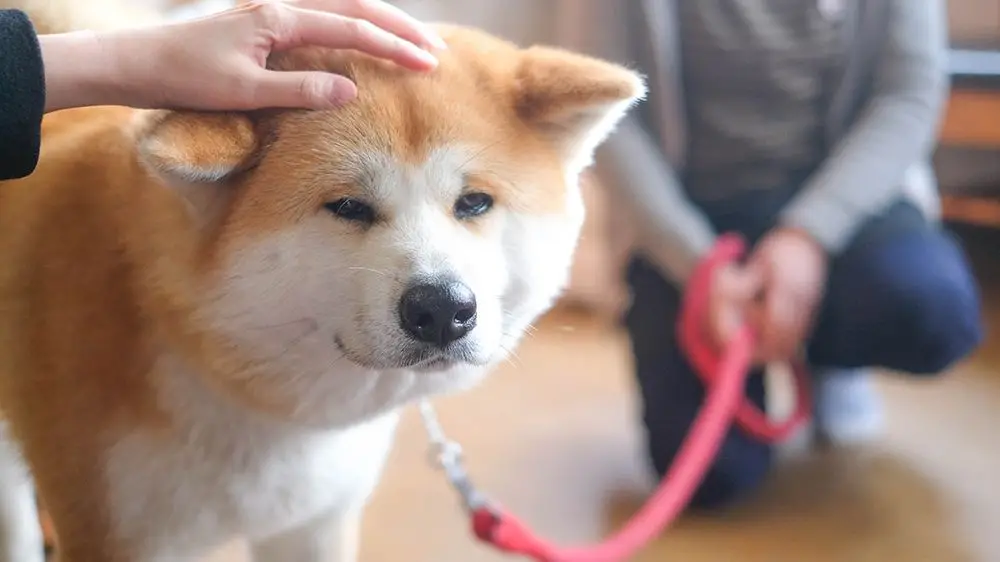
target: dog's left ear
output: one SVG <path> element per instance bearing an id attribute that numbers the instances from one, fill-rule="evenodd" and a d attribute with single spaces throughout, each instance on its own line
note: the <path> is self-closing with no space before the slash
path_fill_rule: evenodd
<path id="1" fill-rule="evenodd" d="M 607 137 L 631 107 L 646 95 L 645 80 L 637 73 L 617 64 L 549 47 L 532 47 L 524 51 L 516 72 L 515 85 L 515 106 L 519 116 L 529 124 L 549 136 L 567 162 L 581 170 L 592 162 L 594 151 Z"/>

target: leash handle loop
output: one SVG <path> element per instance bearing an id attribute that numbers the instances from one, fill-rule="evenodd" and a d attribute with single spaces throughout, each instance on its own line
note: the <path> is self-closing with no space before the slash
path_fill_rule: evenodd
<path id="1" fill-rule="evenodd" d="M 702 380 L 707 389 L 711 390 L 721 373 L 720 365 L 730 350 L 717 351 L 708 340 L 706 325 L 709 315 L 710 296 L 714 277 L 717 270 L 742 258 L 747 247 L 742 238 L 734 234 L 725 234 L 720 237 L 710 253 L 693 272 L 684 297 L 684 303 L 678 321 L 678 341 L 693 369 Z M 776 443 L 786 440 L 811 417 L 812 401 L 808 371 L 803 361 L 797 360 L 790 364 L 796 388 L 795 409 L 786 419 L 775 422 L 771 420 L 764 411 L 748 399 L 744 399 L 738 407 L 735 418 L 738 427 L 753 438 L 765 443 Z M 748 377 L 752 368 L 749 363 L 746 368 Z"/>

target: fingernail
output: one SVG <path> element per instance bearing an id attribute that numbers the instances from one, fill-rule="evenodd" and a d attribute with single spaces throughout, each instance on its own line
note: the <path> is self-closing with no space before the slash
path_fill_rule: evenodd
<path id="1" fill-rule="evenodd" d="M 439 62 L 436 56 L 431 53 L 427 51 L 422 49 L 418 49 L 416 55 L 421 61 L 430 66 L 435 67 L 437 66 Z"/>
<path id="2" fill-rule="evenodd" d="M 357 97 L 357 87 L 352 81 L 344 79 L 345 80 L 335 80 L 331 88 L 330 97 L 334 104 L 338 106 L 349 102 Z"/>
<path id="3" fill-rule="evenodd" d="M 446 42 L 438 35 L 432 31 L 424 31 L 425 38 L 429 45 L 434 48 L 440 50 L 447 50 L 448 46 Z"/>

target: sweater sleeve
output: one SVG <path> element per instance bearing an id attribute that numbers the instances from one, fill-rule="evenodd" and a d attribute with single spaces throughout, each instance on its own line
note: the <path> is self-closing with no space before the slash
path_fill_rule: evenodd
<path id="1" fill-rule="evenodd" d="M 696 265 L 713 244 L 716 234 L 708 219 L 688 198 L 678 177 L 659 143 L 648 131 L 640 112 L 634 110 L 597 151 L 595 158 L 595 171 L 602 183 L 620 203 L 630 210 L 638 233 L 637 248 L 666 277 L 679 284 L 684 284 Z M 646 14 L 635 11 L 639 3 L 598 0 L 573 0 L 569 2 L 558 2 L 559 43 L 566 47 L 641 70 L 632 51 L 633 20 Z M 653 95 L 660 96 L 666 93 L 654 91 Z"/>
<path id="2" fill-rule="evenodd" d="M 715 240 L 716 234 L 708 220 L 688 199 L 679 181 L 664 155 L 634 116 L 629 116 L 598 152 L 596 169 L 601 180 L 614 189 L 634 215 L 639 232 L 641 250 L 664 275 L 682 286 L 703 256 L 709 251 Z"/>
<path id="3" fill-rule="evenodd" d="M 42 59 L 38 39 L 32 24 L 24 13 L 16 10 L 0 10 L 0 180 L 24 177 L 33 172 L 39 157 L 41 124 L 45 105 L 45 83 Z"/>
<path id="4" fill-rule="evenodd" d="M 783 213 L 783 223 L 807 231 L 831 253 L 839 254 L 865 220 L 884 209 L 902 194 L 904 172 L 932 151 L 948 88 L 947 59 L 947 17 L 943 0 L 890 0 L 891 18 L 885 44 L 876 69 L 873 95 L 860 117 Z"/>

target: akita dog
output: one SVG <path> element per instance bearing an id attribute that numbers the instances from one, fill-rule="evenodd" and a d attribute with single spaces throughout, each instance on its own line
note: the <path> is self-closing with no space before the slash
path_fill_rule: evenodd
<path id="1" fill-rule="evenodd" d="M 448 46 L 434 72 L 417 74 L 354 52 L 302 49 L 274 57 L 270 66 L 282 70 L 323 69 L 348 75 L 359 85 L 359 98 L 338 110 L 198 113 L 103 107 L 62 111 L 45 118 L 40 166 L 25 180 L 0 183 L 0 407 L 4 418 L 0 459 L 0 561 L 35 562 L 43 558 L 34 500 L 35 487 L 54 524 L 62 562 L 157 562 L 193 560 L 232 537 L 247 536 L 256 562 L 349 562 L 357 558 L 357 523 L 390 449 L 399 408 L 426 397 L 469 387 L 507 355 L 531 323 L 551 306 L 567 278 L 584 211 L 577 182 L 596 148 L 645 91 L 643 78 L 622 66 L 547 47 L 522 48 L 473 29 L 439 25 Z"/>

